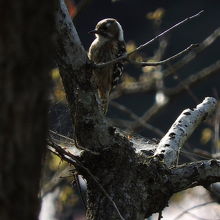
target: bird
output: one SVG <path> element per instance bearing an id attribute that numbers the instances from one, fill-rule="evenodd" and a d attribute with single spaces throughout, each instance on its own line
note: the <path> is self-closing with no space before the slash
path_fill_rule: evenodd
<path id="1" fill-rule="evenodd" d="M 94 33 L 96 37 L 89 48 L 88 55 L 89 59 L 96 64 L 100 63 L 104 63 L 112 60 L 126 54 L 126 50 L 124 38 L 123 30 L 120 24 L 116 19 L 112 18 L 107 18 L 98 22 L 94 30 L 93 30 L 88 33 Z M 109 97 L 112 90 L 118 83 L 120 81 L 124 67 L 124 60 L 122 59 L 117 62 L 98 68 L 93 68 L 93 73 L 97 87 L 99 100 L 101 101 L 101 107 L 105 115 L 107 113 L 109 102 Z"/>

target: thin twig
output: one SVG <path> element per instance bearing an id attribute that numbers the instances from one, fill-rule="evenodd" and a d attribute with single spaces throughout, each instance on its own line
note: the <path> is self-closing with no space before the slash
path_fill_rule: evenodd
<path id="1" fill-rule="evenodd" d="M 70 153 L 65 151 L 63 148 L 56 144 L 50 141 L 49 140 L 48 145 L 51 147 L 58 153 L 61 158 L 71 164 L 76 164 L 86 171 L 89 175 L 94 181 L 104 194 L 109 200 L 112 204 L 119 216 L 121 220 L 125 220 L 118 209 L 116 204 L 110 196 L 103 187 L 98 181 L 96 177 L 91 173 L 89 169 L 84 166 L 75 156 Z M 53 153 L 55 152 L 53 151 L 52 151 Z"/>
<path id="2" fill-rule="evenodd" d="M 62 138 L 62 140 L 68 140 L 69 143 L 70 141 L 72 145 L 74 142 L 75 141 L 71 138 L 67 136 L 65 136 L 50 129 L 49 132 L 51 134 L 56 136 L 60 138 Z"/>
<path id="3" fill-rule="evenodd" d="M 204 11 L 205 10 L 201 10 L 200 12 L 192 16 L 185 19 L 169 28 L 155 37 L 149 41 L 142 45 L 141 45 L 133 51 L 128 54 L 128 56 L 141 50 L 145 47 L 152 43 L 156 40 L 172 30 L 185 23 L 196 17 L 200 16 Z"/>
<path id="4" fill-rule="evenodd" d="M 214 220 L 214 219 L 207 218 L 203 218 L 197 215 L 190 212 L 185 213 L 196 219 L 201 220 Z M 220 219 L 215 219 L 215 220 L 219 220 Z"/>
<path id="5" fill-rule="evenodd" d="M 211 204 L 216 203 L 212 201 L 213 202 L 208 202 L 197 205 L 190 208 L 184 211 L 174 218 L 173 220 L 176 220 L 183 216 L 185 214 L 189 212 L 189 211 L 194 209 L 197 208 Z"/>
<path id="6" fill-rule="evenodd" d="M 159 38 L 166 34 L 172 30 L 189 21 L 201 15 L 204 11 L 205 10 L 203 10 L 198 13 L 192 16 L 185 19 L 169 28 L 152 39 L 145 43 L 141 45 L 134 50 L 129 53 L 123 55 L 117 58 L 104 63 L 102 63 L 94 64 L 94 67 L 99 68 L 103 67 L 110 64 L 113 64 L 121 60 L 126 60 L 133 54 L 141 50 L 145 47 L 149 45 Z"/>
<path id="7" fill-rule="evenodd" d="M 155 66 L 165 64 L 172 61 L 173 60 L 184 54 L 189 52 L 190 51 L 194 48 L 198 47 L 200 45 L 198 44 L 191 44 L 190 46 L 176 54 L 164 60 L 156 62 L 139 62 L 131 61 L 129 62 L 144 66 Z"/>

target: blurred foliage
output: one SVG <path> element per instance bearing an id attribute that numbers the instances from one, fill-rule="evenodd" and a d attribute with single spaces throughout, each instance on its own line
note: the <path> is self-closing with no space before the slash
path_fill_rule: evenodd
<path id="1" fill-rule="evenodd" d="M 142 68 L 143 73 L 155 72 L 153 71 L 155 71 L 157 67 L 155 66 L 146 66 Z M 148 60 L 146 61 L 148 62 L 157 62 L 157 60 L 150 59 Z"/>
<path id="2" fill-rule="evenodd" d="M 66 162 L 60 159 L 61 158 L 54 154 L 51 154 L 50 158 L 48 162 L 48 168 L 52 171 L 56 171 L 60 168 L 64 168 L 67 164 Z"/>
<path id="3" fill-rule="evenodd" d="M 216 144 L 216 147 L 219 152 L 220 149 L 220 140 L 218 140 Z"/>
<path id="4" fill-rule="evenodd" d="M 126 49 L 127 53 L 129 53 L 135 50 L 136 49 L 136 45 L 134 41 L 128 41 L 128 43 L 126 45 Z"/>
<path id="5" fill-rule="evenodd" d="M 159 21 L 162 20 L 165 15 L 165 9 L 161 8 L 157 8 L 155 11 L 147 13 L 146 16 L 146 18 L 155 22 L 155 21 Z"/>
<path id="6" fill-rule="evenodd" d="M 127 53 L 133 52 L 137 47 L 135 42 L 133 41 L 128 41 L 126 45 L 126 49 Z M 130 55 L 129 58 L 134 61 L 139 62 L 143 61 L 143 58 L 141 54 L 139 53 L 134 53 Z"/>
<path id="7" fill-rule="evenodd" d="M 62 80 L 60 76 L 59 70 L 58 68 L 54 68 L 53 70 L 52 68 L 51 74 L 54 85 L 53 98 L 54 100 L 52 101 L 57 102 L 61 102 L 65 104 L 66 104 L 66 97 L 62 82 Z"/>
<path id="8" fill-rule="evenodd" d="M 67 203 L 70 204 L 74 205 L 75 204 L 78 202 L 78 198 L 79 197 L 75 196 L 75 192 L 73 188 L 74 187 L 69 186 L 71 185 L 67 185 L 61 188 L 63 189 L 61 190 L 59 195 L 59 199 L 62 203 L 67 204 Z"/>
<path id="9" fill-rule="evenodd" d="M 213 138 L 213 133 L 212 129 L 208 128 L 204 128 L 202 131 L 200 141 L 200 143 L 204 145 L 208 143 L 210 140 L 211 142 L 212 136 Z"/>
<path id="10" fill-rule="evenodd" d="M 130 86 L 128 85 L 131 84 L 137 81 L 136 80 L 136 79 L 128 74 L 123 74 L 122 81 L 122 86 L 126 87 Z"/>

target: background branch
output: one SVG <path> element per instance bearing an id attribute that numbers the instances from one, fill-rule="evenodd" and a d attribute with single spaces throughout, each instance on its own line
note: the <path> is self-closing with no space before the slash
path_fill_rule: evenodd
<path id="1" fill-rule="evenodd" d="M 172 65 L 172 66 L 166 68 L 163 72 L 164 76 L 166 77 L 170 75 L 175 73 L 182 68 L 187 64 L 189 63 L 194 59 L 203 51 L 206 49 L 216 41 L 220 36 L 220 28 L 218 28 L 212 33 L 201 43 L 199 45 L 196 49 L 192 51 L 188 54 L 186 55 L 180 60 L 173 64 Z"/>
<path id="2" fill-rule="evenodd" d="M 178 94 L 184 90 L 185 90 L 186 87 L 191 87 L 197 83 L 198 83 L 203 80 L 204 80 L 212 75 L 217 74 L 220 69 L 220 60 L 217 60 L 216 62 L 205 68 L 197 73 L 194 74 L 181 81 L 178 85 L 172 88 L 165 88 L 163 92 L 168 96 L 173 96 Z"/>

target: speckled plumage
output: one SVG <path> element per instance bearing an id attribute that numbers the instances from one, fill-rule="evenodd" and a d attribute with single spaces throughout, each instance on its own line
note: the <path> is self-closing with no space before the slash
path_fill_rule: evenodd
<path id="1" fill-rule="evenodd" d="M 94 33 L 96 33 L 96 38 L 91 45 L 89 49 L 89 58 L 95 63 L 101 63 L 109 61 L 114 59 L 124 54 L 125 52 L 125 44 L 123 38 L 123 32 L 121 27 L 119 23 L 114 19 L 104 19 L 97 24 Z M 104 113 L 106 113 L 108 108 L 109 98 L 110 93 L 112 89 L 118 82 L 120 80 L 123 69 L 123 64 L 120 60 L 119 62 L 100 68 L 94 69 L 94 73 L 95 79 L 98 89 L 98 94 L 101 101 Z"/>

